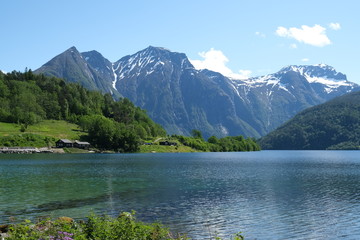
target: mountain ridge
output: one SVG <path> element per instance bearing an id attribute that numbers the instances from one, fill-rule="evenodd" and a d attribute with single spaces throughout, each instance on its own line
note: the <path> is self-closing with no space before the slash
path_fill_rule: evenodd
<path id="1" fill-rule="evenodd" d="M 242 80 L 231 79 L 219 73 L 208 70 L 196 70 L 184 53 L 173 52 L 164 48 L 151 46 L 134 54 L 125 56 L 112 63 L 96 51 L 81 53 L 72 48 L 59 55 L 34 72 L 54 75 L 58 77 L 63 77 L 69 81 L 77 81 L 86 87 L 97 89 L 103 92 L 112 94 L 114 98 L 124 97 L 128 98 L 138 106 L 146 110 L 152 119 L 163 126 L 171 134 L 189 135 L 192 129 L 200 129 L 206 138 L 212 135 L 219 137 L 230 135 L 242 135 L 254 137 L 263 136 L 306 108 L 325 102 L 335 97 L 359 89 L 358 85 L 347 80 L 346 75 L 338 72 L 332 67 L 324 64 L 314 65 L 291 65 L 283 68 L 276 73 Z M 70 67 L 71 72 L 64 66 L 64 62 L 74 66 Z M 56 66 L 49 68 L 43 67 L 52 64 Z"/>

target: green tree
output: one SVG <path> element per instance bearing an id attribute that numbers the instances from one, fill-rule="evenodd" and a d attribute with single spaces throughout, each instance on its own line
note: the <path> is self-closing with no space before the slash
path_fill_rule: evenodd
<path id="1" fill-rule="evenodd" d="M 208 142 L 214 144 L 218 144 L 218 140 L 219 141 L 217 137 L 215 136 L 211 136 L 210 138 L 209 136 Z"/>
<path id="2" fill-rule="evenodd" d="M 203 139 L 203 137 L 201 131 L 194 129 L 191 131 L 191 135 L 195 138 L 199 139 Z"/>
<path id="3" fill-rule="evenodd" d="M 128 99 L 126 98 L 124 98 L 119 101 L 114 103 L 112 108 L 115 121 L 120 122 L 127 124 L 129 124 L 133 122 L 134 121 L 135 113 L 135 107 L 132 102 Z"/>

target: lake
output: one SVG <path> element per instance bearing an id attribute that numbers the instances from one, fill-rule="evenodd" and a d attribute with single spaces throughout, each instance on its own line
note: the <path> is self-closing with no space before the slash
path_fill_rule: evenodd
<path id="1" fill-rule="evenodd" d="M 0 224 L 8 223 L 10 218 L 15 217 L 18 221 L 25 218 L 33 220 L 40 216 L 84 218 L 92 212 L 117 216 L 120 212 L 136 210 L 138 219 L 147 222 L 159 221 L 168 226 L 174 231 L 185 232 L 194 239 L 204 239 L 216 236 L 227 238 L 241 230 L 246 239 L 360 239 L 360 151 L 262 151 L 260 152 L 227 153 L 103 154 L 66 154 L 0 155 Z"/>

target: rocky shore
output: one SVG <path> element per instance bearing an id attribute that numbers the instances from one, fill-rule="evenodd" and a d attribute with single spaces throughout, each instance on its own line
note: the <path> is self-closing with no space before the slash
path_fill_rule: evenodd
<path id="1" fill-rule="evenodd" d="M 24 154 L 41 153 L 52 153 L 54 152 L 53 149 L 49 148 L 44 148 L 26 147 L 4 147 L 0 148 L 0 153 L 9 154 Z"/>

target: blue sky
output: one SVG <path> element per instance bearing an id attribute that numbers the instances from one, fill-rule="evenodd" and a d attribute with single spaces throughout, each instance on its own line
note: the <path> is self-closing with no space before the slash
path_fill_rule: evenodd
<path id="1" fill-rule="evenodd" d="M 314 64 L 325 63 L 346 74 L 350 81 L 360 83 L 359 61 L 360 51 L 360 17 L 359 13 L 360 1 L 354 0 L 335 1 L 327 0 L 305 0 L 299 1 L 277 0 L 268 1 L 252 0 L 183 0 L 179 1 L 159 0 L 134 0 L 130 1 L 112 0 L 97 1 L 91 0 L 14 0 L 1 2 L 0 28 L 2 32 L 0 43 L 0 69 L 7 72 L 14 70 L 22 71 L 27 67 L 35 70 L 55 56 L 74 45 L 80 52 L 96 50 L 113 62 L 126 55 L 132 54 L 151 45 L 168 48 L 172 51 L 186 53 L 196 67 L 201 68 L 208 67 L 234 77 L 257 76 L 275 72 L 288 65 Z"/>

